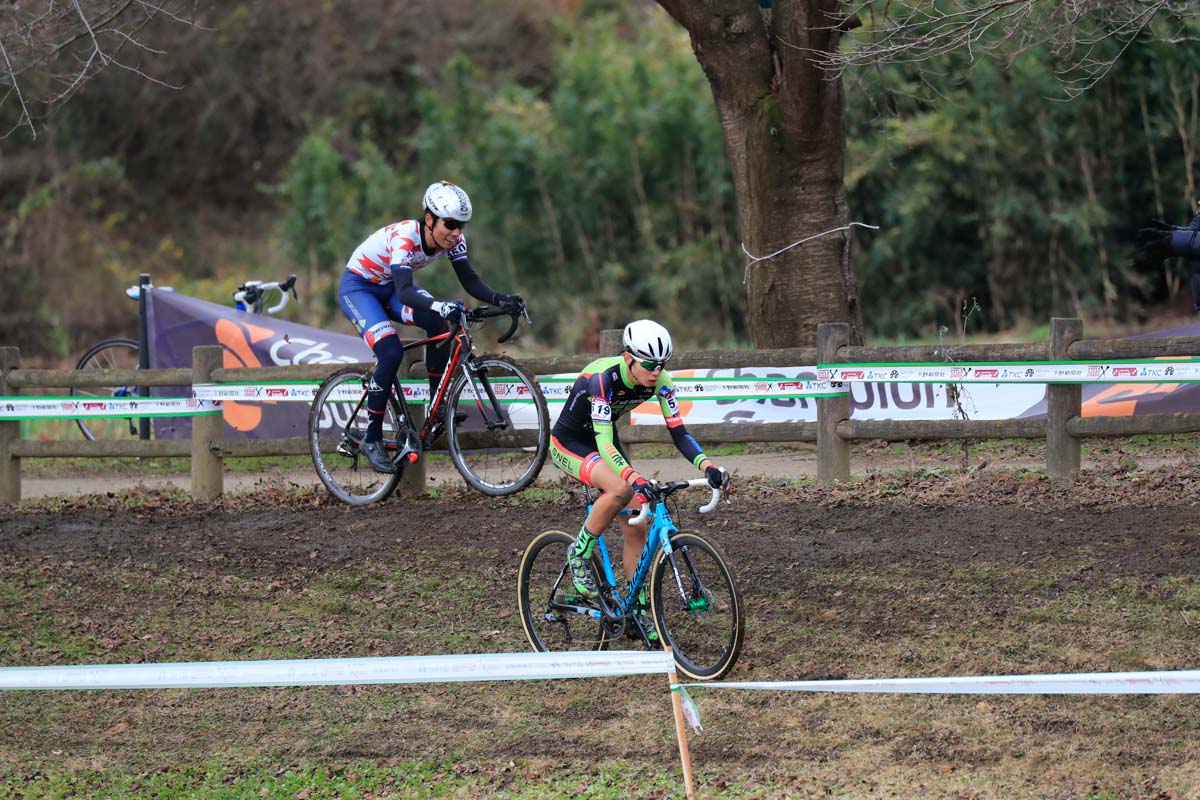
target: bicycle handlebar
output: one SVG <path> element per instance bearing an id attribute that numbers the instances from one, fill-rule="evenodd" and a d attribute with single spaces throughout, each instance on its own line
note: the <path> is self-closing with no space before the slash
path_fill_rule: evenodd
<path id="1" fill-rule="evenodd" d="M 529 317 L 527 309 L 501 306 L 495 307 L 482 305 L 464 312 L 464 319 L 468 322 L 474 322 L 496 317 L 507 316 L 511 317 L 511 323 L 507 331 L 497 339 L 498 343 L 505 343 L 513 336 L 517 328 L 521 316 L 532 323 Z"/>
<path id="2" fill-rule="evenodd" d="M 297 275 L 291 274 L 286 280 L 282 281 L 265 282 L 254 280 L 247 281 L 233 293 L 233 298 L 237 303 L 241 303 L 252 309 L 257 313 L 261 310 L 261 301 L 267 291 L 279 290 L 281 294 L 280 302 L 266 309 L 267 314 L 275 314 L 283 309 L 288 303 L 289 290 L 299 304 L 298 294 L 295 289 Z"/>
<path id="3" fill-rule="evenodd" d="M 687 488 L 706 487 L 710 488 L 712 493 L 711 500 L 698 509 L 700 513 L 710 513 L 723 501 L 727 506 L 731 502 L 728 497 L 731 480 L 731 474 L 723 468 L 719 468 L 722 474 L 723 478 L 721 487 L 714 488 L 709 485 L 707 478 L 698 478 L 685 481 L 662 483 L 652 481 L 659 493 L 662 501 L 677 491 Z M 630 518 L 629 523 L 635 525 L 642 525 L 647 523 L 652 515 L 649 504 L 641 504 L 640 510 Z"/>

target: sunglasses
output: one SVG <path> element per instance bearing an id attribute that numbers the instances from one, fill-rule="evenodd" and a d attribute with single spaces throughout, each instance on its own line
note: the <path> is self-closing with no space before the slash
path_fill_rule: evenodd
<path id="1" fill-rule="evenodd" d="M 448 218 L 443 218 L 443 222 L 446 229 L 452 231 L 462 229 L 467 223 Z"/>
<path id="2" fill-rule="evenodd" d="M 640 365 L 646 370 L 651 372 L 665 368 L 666 361 L 639 360 Z"/>

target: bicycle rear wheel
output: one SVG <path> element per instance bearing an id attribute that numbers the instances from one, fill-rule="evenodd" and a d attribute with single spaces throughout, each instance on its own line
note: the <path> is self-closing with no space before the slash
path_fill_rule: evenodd
<path id="1" fill-rule="evenodd" d="M 695 534 L 677 533 L 670 538 L 672 549 L 671 556 L 659 556 L 650 573 L 651 605 L 655 620 L 665 640 L 672 648 L 679 671 L 696 680 L 716 680 L 725 675 L 734 665 L 740 653 L 744 635 L 744 620 L 742 599 L 733 570 L 718 546 Z"/>
<path id="2" fill-rule="evenodd" d="M 77 363 L 75 369 L 80 370 L 113 369 L 137 369 L 139 365 L 140 347 L 136 340 L 121 338 L 115 338 L 102 341 L 88 349 Z M 94 418 L 76 418 L 76 425 L 87 440 L 112 440 L 138 437 L 141 418 Z M 99 387 L 72 387 L 69 394 L 74 397 L 103 399 L 133 397 L 137 395 L 137 386 L 103 386 Z"/>
<path id="3" fill-rule="evenodd" d="M 399 481 L 403 465 L 398 465 L 396 474 L 378 473 L 371 468 L 366 456 L 360 454 L 359 446 L 366 431 L 368 416 L 365 400 L 366 389 L 372 374 L 355 367 L 348 367 L 329 376 L 319 387 L 310 411 L 308 426 L 310 454 L 319 478 L 330 493 L 344 502 L 354 505 L 364 505 L 384 500 L 392 494 Z M 386 406 L 383 427 L 384 442 L 390 454 L 397 452 L 397 436 L 406 430 L 398 401 L 393 395 Z"/>
<path id="4" fill-rule="evenodd" d="M 548 451 L 550 425 L 547 404 L 538 384 L 524 369 L 509 359 L 498 355 L 474 359 L 475 376 L 464 368 L 457 376 L 446 401 L 445 420 L 449 453 L 454 464 L 468 484 L 482 493 L 493 496 L 509 495 L 521 491 L 534 481 L 542 468 Z"/>
<path id="5" fill-rule="evenodd" d="M 575 595 L 571 573 L 566 564 L 567 554 L 575 538 L 562 531 L 549 530 L 539 534 L 527 547 L 520 563 L 518 578 L 518 604 L 525 633 L 533 648 L 540 652 L 603 649 L 606 641 L 601 620 L 581 611 L 591 611 L 586 602 Z"/>

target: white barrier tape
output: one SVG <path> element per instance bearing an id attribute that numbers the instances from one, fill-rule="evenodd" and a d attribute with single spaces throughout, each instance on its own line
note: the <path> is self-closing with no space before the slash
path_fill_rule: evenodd
<path id="1" fill-rule="evenodd" d="M 272 383 L 260 384 L 244 383 L 200 384 L 192 386 L 192 394 L 195 399 L 211 401 L 242 402 L 296 402 L 311 404 L 320 385 L 317 381 L 300 383 Z M 405 380 L 400 382 L 405 395 L 406 402 L 418 404 L 428 403 L 428 381 Z M 347 384 L 339 387 L 333 396 L 334 400 L 356 403 L 362 398 L 363 388 Z"/>
<path id="2" fill-rule="evenodd" d="M 722 682 L 681 684 L 689 688 L 717 688 L 780 691 L 925 694 L 1200 694 L 1200 670 L 1172 671 L 949 677 L 890 679 L 825 680 L 770 682 Z"/>
<path id="3" fill-rule="evenodd" d="M 1165 359 L 1148 361 L 1064 362 L 1004 362 L 969 364 L 957 363 L 881 364 L 855 364 L 819 365 L 817 374 L 820 379 L 845 382 L 924 383 L 1185 383 L 1200 382 L 1200 359 Z"/>
<path id="4" fill-rule="evenodd" d="M 726 378 L 681 378 L 674 381 L 677 398 L 683 400 L 726 400 L 808 398 L 840 395 L 849 391 L 844 385 L 833 382 L 801 379 Z M 193 387 L 193 398 L 214 401 L 261 402 L 312 402 L 319 383 L 253 384 L 231 383 L 227 384 L 201 384 Z M 565 402 L 577 377 L 539 376 L 537 382 L 548 402 Z M 493 381 L 492 386 L 500 402 L 520 402 L 525 394 L 525 386 L 515 381 Z M 427 403 L 429 391 L 427 381 L 401 381 L 407 402 Z M 346 385 L 334 396 L 339 400 L 357 402 L 363 393 L 358 387 Z M 816 367 L 802 368 L 816 372 Z"/>
<path id="5" fill-rule="evenodd" d="M 186 398 L 131 397 L 127 398 L 93 398 L 41 396 L 0 397 L 0 419 L 117 418 L 213 415 L 222 412 L 220 400 Z"/>
<path id="6" fill-rule="evenodd" d="M 677 399 L 690 401 L 705 400 L 715 401 L 804 398 L 815 398 L 841 395 L 848 393 L 848 387 L 841 383 L 828 380 L 814 380 L 799 378 L 763 378 L 759 377 L 737 378 L 720 377 L 712 378 L 672 377 Z M 564 377 L 539 377 L 538 382 L 548 402 L 566 402 L 576 376 Z M 793 370 L 816 372 L 816 367 L 786 368 Z"/>
<path id="7" fill-rule="evenodd" d="M 167 688 L 202 688 L 460 682 L 605 677 L 669 673 L 675 666 L 667 652 L 623 651 L 589 652 L 452 655 L 227 662 L 208 662 L 46 667 L 0 667 L 0 690 L 162 689 Z"/>

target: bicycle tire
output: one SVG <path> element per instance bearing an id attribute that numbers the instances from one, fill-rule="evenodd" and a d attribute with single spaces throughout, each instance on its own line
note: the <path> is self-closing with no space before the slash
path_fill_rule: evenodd
<path id="1" fill-rule="evenodd" d="M 694 533 L 678 532 L 670 537 L 672 557 L 679 566 L 680 578 L 687 596 L 681 598 L 670 556 L 663 554 L 656 561 L 649 576 L 652 613 L 664 642 L 672 647 L 678 670 L 692 679 L 700 681 L 721 679 L 735 665 L 743 644 L 745 623 L 742 596 L 733 570 L 721 549 L 715 544 Z"/>
<path id="2" fill-rule="evenodd" d="M 135 369 L 139 367 L 140 345 L 136 340 L 124 338 L 113 338 L 99 342 L 88 349 L 75 365 L 75 370 L 96 369 Z M 137 417 L 122 418 L 77 418 L 74 422 L 87 440 L 109 440 L 138 437 L 141 418 Z M 99 387 L 71 387 L 69 394 L 74 397 L 95 398 L 130 397 L 137 395 L 137 386 L 103 386 Z"/>
<path id="3" fill-rule="evenodd" d="M 517 600 L 523 627 L 528 640 L 536 651 L 603 650 L 607 641 L 601 620 L 569 609 L 552 607 L 557 602 L 565 606 L 582 605 L 572 601 L 574 590 L 570 572 L 566 565 L 567 553 L 576 538 L 562 531 L 549 530 L 540 534 L 527 546 L 520 563 L 518 575 Z"/>
<path id="4" fill-rule="evenodd" d="M 322 483 L 333 496 L 350 505 L 365 505 L 385 500 L 393 493 L 401 477 L 403 464 L 398 464 L 396 474 L 376 473 L 357 449 L 367 426 L 367 409 L 361 397 L 373 374 L 356 367 L 346 367 L 330 375 L 319 387 L 312 403 L 308 423 L 309 448 L 314 467 Z M 388 433 L 403 429 L 399 421 L 403 419 L 398 401 L 393 395 L 389 400 L 385 413 L 384 428 L 385 444 L 389 444 Z M 397 446 L 392 438 L 388 449 L 394 453 Z M 344 388 L 349 390 L 339 395 Z"/>
<path id="5" fill-rule="evenodd" d="M 460 370 L 446 400 L 445 411 L 448 449 L 452 461 L 468 485 L 486 495 L 501 496 L 513 494 L 526 488 L 535 480 L 544 464 L 549 447 L 550 427 L 548 407 L 536 379 L 511 359 L 492 355 L 475 359 L 474 363 L 480 373 L 480 379 L 471 380 L 465 368 Z M 487 431 L 476 394 L 487 400 L 489 387 L 499 402 L 509 424 L 506 430 Z"/>

